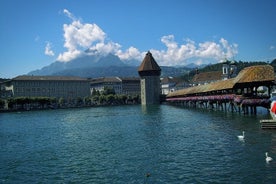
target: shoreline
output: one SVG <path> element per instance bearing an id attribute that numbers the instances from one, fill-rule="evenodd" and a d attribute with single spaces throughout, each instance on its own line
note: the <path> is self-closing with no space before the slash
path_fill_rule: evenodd
<path id="1" fill-rule="evenodd" d="M 141 103 L 130 103 L 128 104 L 106 104 L 92 105 L 78 106 L 56 107 L 39 108 L 35 108 L 27 109 L 23 108 L 17 109 L 0 109 L 0 113 L 4 113 L 19 112 L 37 111 L 46 110 L 53 110 L 66 109 L 89 108 L 95 107 L 93 108 L 101 107 L 118 106 L 125 106 L 134 105 L 138 105 Z"/>

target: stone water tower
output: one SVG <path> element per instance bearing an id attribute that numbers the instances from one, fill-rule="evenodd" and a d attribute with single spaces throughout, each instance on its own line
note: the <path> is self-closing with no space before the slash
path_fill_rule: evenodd
<path id="1" fill-rule="evenodd" d="M 160 102 L 160 96 L 159 98 L 160 92 L 160 79 L 161 69 L 155 60 L 150 52 L 148 52 L 142 62 L 139 68 L 138 67 L 138 72 L 140 76 L 141 94 L 141 101 L 142 105 L 159 104 Z"/>

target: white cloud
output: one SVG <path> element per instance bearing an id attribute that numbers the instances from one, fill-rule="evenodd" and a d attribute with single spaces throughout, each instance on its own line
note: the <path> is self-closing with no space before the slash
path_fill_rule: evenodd
<path id="1" fill-rule="evenodd" d="M 64 47 L 68 48 L 68 50 L 75 50 L 79 48 L 79 47 L 84 48 L 91 46 L 93 42 L 103 42 L 105 38 L 105 33 L 95 24 L 83 24 L 79 21 L 73 21 L 70 25 L 64 24 L 63 28 L 64 30 L 64 34 L 65 42 Z"/>
<path id="2" fill-rule="evenodd" d="M 65 40 L 64 47 L 68 50 L 63 53 L 59 54 L 58 59 L 59 61 L 63 61 L 66 62 L 71 60 L 78 56 L 81 52 L 81 51 L 91 47 L 95 43 L 94 47 L 98 45 L 99 48 L 103 48 L 104 41 L 106 36 L 102 29 L 95 24 L 90 24 L 88 23 L 84 24 L 79 20 L 76 19 L 73 14 L 68 11 L 69 10 L 64 9 L 64 14 L 68 16 L 68 17 L 73 20 L 71 24 L 65 24 L 63 25 L 64 35 L 63 35 Z M 111 49 L 107 47 L 111 44 L 108 44 L 105 48 Z"/>
<path id="3" fill-rule="evenodd" d="M 74 20 L 72 21 L 76 20 L 75 16 L 70 12 L 66 9 L 65 10 L 64 8 L 63 13 L 72 20 Z"/>
<path id="4" fill-rule="evenodd" d="M 237 54 L 238 52 L 238 45 L 234 43 L 233 45 L 229 44 L 228 41 L 223 38 L 221 38 L 220 41 L 221 45 L 222 43 L 223 51 L 224 53 L 226 58 L 231 58 Z"/>
<path id="5" fill-rule="evenodd" d="M 59 54 L 58 58 L 56 59 L 59 61 L 65 62 L 70 61 L 73 59 L 74 59 L 82 55 L 82 52 L 78 50 L 74 50 L 70 51 L 67 51 L 63 53 Z"/>
<path id="6" fill-rule="evenodd" d="M 52 44 L 49 42 L 47 42 L 45 48 L 45 53 L 44 51 L 45 55 L 51 56 L 54 56 L 56 54 L 52 51 L 51 46 Z"/>
<path id="7" fill-rule="evenodd" d="M 145 55 L 145 52 L 141 53 L 138 49 L 132 46 L 129 48 L 124 52 L 122 50 L 118 50 L 116 54 L 120 59 L 125 60 L 130 60 L 134 59 L 138 60 L 142 60 Z"/>
<path id="8" fill-rule="evenodd" d="M 90 47 L 91 50 L 96 50 L 97 52 L 98 53 L 102 55 L 106 55 L 110 53 L 116 53 L 119 49 L 121 47 L 118 43 L 110 42 L 107 43 L 101 42 L 98 43 Z"/>
<path id="9" fill-rule="evenodd" d="M 85 54 L 101 54 L 105 55 L 109 53 L 113 53 L 119 57 L 124 61 L 133 60 L 135 59 L 140 61 L 144 58 L 146 51 L 141 51 L 133 46 L 123 51 L 120 44 L 110 41 L 103 30 L 98 25 L 89 23 L 83 23 L 75 17 L 72 13 L 65 9 L 64 9 L 63 13 L 73 21 L 69 24 L 63 24 L 64 38 L 64 47 L 66 51 L 59 54 L 57 60 L 65 62 L 69 61 L 86 53 L 82 51 L 89 49 L 97 52 L 89 52 Z M 216 42 L 212 41 L 208 41 L 196 44 L 196 42 L 190 39 L 186 39 L 184 43 L 179 43 L 175 40 L 174 35 L 166 35 L 161 38 L 161 42 L 165 45 L 166 49 L 161 50 L 151 49 L 149 48 L 157 62 L 161 65 L 169 66 L 178 65 L 184 65 L 191 62 L 198 63 L 222 62 L 225 58 L 230 59 L 234 57 L 238 52 L 238 44 L 229 44 L 226 39 L 222 38 Z"/>
<path id="10" fill-rule="evenodd" d="M 189 63 L 187 62 L 195 61 L 199 63 L 209 62 L 211 60 L 214 62 L 218 62 L 222 61 L 226 58 L 230 59 L 234 57 L 238 52 L 237 47 L 239 46 L 236 44 L 229 44 L 228 41 L 223 38 L 220 39 L 219 43 L 213 42 L 208 41 L 197 44 L 190 39 L 186 39 L 186 43 L 179 45 L 174 39 L 174 35 L 170 35 L 161 37 L 161 42 L 164 43 L 168 50 L 152 50 L 152 53 L 156 60 L 162 65 L 166 65 L 170 66 L 175 65 L 184 65 Z"/>

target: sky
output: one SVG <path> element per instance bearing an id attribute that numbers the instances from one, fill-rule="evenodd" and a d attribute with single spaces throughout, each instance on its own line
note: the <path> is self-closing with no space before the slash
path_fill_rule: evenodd
<path id="1" fill-rule="evenodd" d="M 99 54 L 105 55 L 109 53 L 115 54 L 125 62 L 134 59 L 142 61 L 147 51 L 151 52 L 158 64 L 162 66 L 177 66 L 186 65 L 191 63 L 200 64 L 218 63 L 227 60 L 246 61 L 271 61 L 276 58 L 276 15 L 274 11 L 276 6 L 276 0 L 57 0 L 38 1 L 34 0 L 0 0 L 0 7 L 0 78 L 12 78 L 46 66 L 56 61 L 63 62 L 69 62 L 73 59 L 84 55 L 86 49 L 95 50 Z"/>

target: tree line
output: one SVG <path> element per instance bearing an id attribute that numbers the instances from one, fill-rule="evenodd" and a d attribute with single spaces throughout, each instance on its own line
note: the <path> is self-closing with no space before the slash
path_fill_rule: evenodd
<path id="1" fill-rule="evenodd" d="M 105 87 L 103 91 L 98 91 L 93 89 L 92 95 L 82 98 L 81 97 L 75 98 L 70 98 L 64 99 L 66 98 L 44 97 L 17 97 L 5 99 L 0 99 L 0 110 L 22 110 L 45 109 L 55 109 L 59 108 L 82 107 L 96 106 L 113 105 L 117 105 L 136 104 L 140 104 L 140 96 L 136 95 L 116 94 L 113 88 Z"/>

